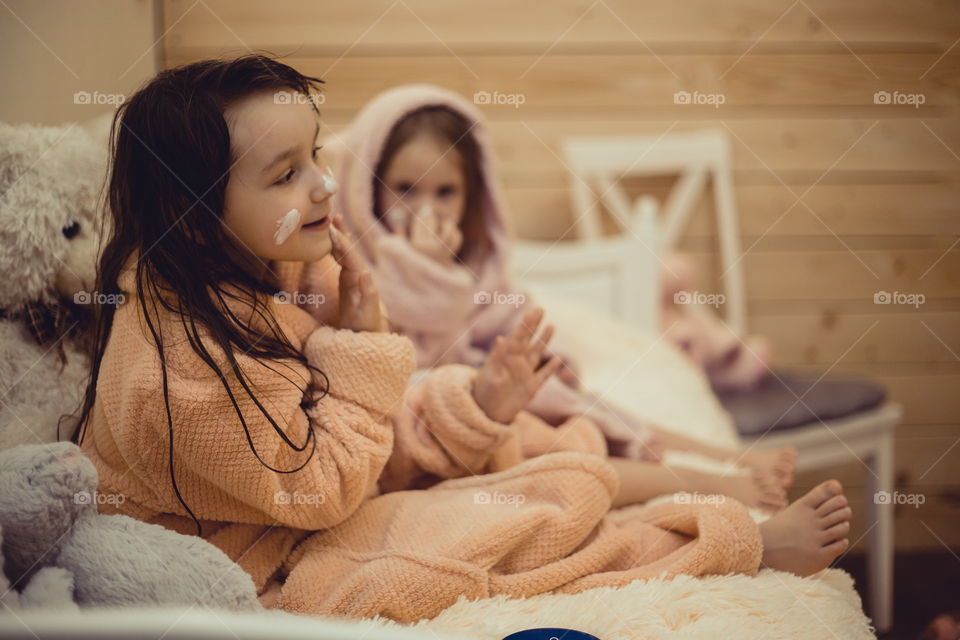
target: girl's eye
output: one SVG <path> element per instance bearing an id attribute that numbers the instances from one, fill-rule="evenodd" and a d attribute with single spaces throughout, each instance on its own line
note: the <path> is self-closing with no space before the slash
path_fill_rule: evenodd
<path id="1" fill-rule="evenodd" d="M 396 191 L 401 194 L 407 194 L 413 189 L 413 185 L 410 183 L 400 183 L 397 188 Z"/>
<path id="2" fill-rule="evenodd" d="M 78 235 L 80 228 L 80 224 L 76 221 L 73 221 L 68 225 L 62 228 L 63 235 L 68 239 L 71 239 Z"/>
<path id="3" fill-rule="evenodd" d="M 452 196 L 455 192 L 455 188 L 451 186 L 443 186 L 438 191 L 438 195 L 441 197 L 448 197 Z"/>
<path id="4" fill-rule="evenodd" d="M 280 185 L 287 184 L 292 178 L 295 172 L 292 168 L 274 184 Z M 318 157 L 318 152 L 324 147 L 320 146 L 315 146 L 312 150 L 311 154 L 314 161 L 316 161 Z"/>

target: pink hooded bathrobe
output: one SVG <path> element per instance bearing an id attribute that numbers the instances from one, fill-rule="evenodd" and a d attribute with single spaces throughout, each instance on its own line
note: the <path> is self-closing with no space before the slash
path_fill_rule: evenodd
<path id="1" fill-rule="evenodd" d="M 393 327 L 414 341 L 419 369 L 454 363 L 480 366 L 498 335 L 507 334 L 533 305 L 529 296 L 516 291 L 508 275 L 509 239 L 505 221 L 505 206 L 496 182 L 484 118 L 474 106 L 455 93 L 428 85 L 407 85 L 383 92 L 366 105 L 346 130 L 333 135 L 323 142 L 340 185 L 333 210 L 343 214 L 371 269 Z M 443 106 L 461 115 L 469 122 L 481 154 L 482 210 L 491 247 L 489 254 L 465 265 L 441 266 L 409 245 L 405 238 L 395 234 L 374 216 L 375 171 L 392 128 L 408 114 L 427 106 Z M 571 388 L 555 376 L 547 382 L 527 409 L 551 424 L 560 424 L 576 414 L 589 417 L 603 431 L 611 455 L 641 459 L 649 431 L 639 419 L 586 391 Z"/>

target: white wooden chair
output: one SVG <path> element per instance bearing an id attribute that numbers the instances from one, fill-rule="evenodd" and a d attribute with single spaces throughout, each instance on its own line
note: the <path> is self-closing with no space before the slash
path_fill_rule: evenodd
<path id="1" fill-rule="evenodd" d="M 636 235 L 629 234 L 616 237 L 597 238 L 589 242 L 549 242 L 519 241 L 514 244 L 511 256 L 512 269 L 523 282 L 538 293 L 557 298 L 572 300 L 607 312 L 631 325 L 652 328 L 658 325 L 659 306 L 655 297 L 636 295 L 636 291 L 653 291 L 658 287 L 659 271 L 658 254 L 653 246 L 644 246 L 643 238 L 655 239 L 654 218 L 655 211 L 647 210 L 646 215 L 637 217 Z"/>
<path id="2" fill-rule="evenodd" d="M 728 139 L 721 129 L 651 136 L 581 137 L 564 140 L 563 153 L 570 173 L 572 198 L 578 241 L 554 243 L 517 241 L 513 258 L 514 271 L 522 286 L 556 295 L 565 295 L 608 311 L 632 325 L 659 332 L 660 280 L 660 257 L 676 245 L 704 189 L 711 185 L 717 222 L 722 283 L 726 300 L 724 307 L 725 322 L 741 336 L 747 329 L 745 282 L 741 267 L 739 237 Z M 877 504 L 877 492 L 892 492 L 894 479 L 893 434 L 902 414 L 901 406 L 887 402 L 878 407 L 827 421 L 817 419 L 804 426 L 761 434 L 753 439 L 767 446 L 793 445 L 799 450 L 798 470 L 815 470 L 856 459 L 864 463 L 868 536 L 869 604 L 875 626 L 883 632 L 892 625 L 893 521 L 894 512 L 890 504 Z M 631 203 L 619 180 L 673 173 L 679 175 L 662 207 L 648 195 Z M 600 203 L 611 215 L 619 232 L 612 236 L 602 236 Z"/>

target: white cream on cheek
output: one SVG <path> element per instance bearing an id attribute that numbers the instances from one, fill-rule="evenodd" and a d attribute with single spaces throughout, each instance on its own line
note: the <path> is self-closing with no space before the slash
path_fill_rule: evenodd
<path id="1" fill-rule="evenodd" d="M 274 235 L 274 240 L 277 246 L 283 244 L 297 229 L 301 220 L 301 215 L 298 209 L 292 209 L 277 220 L 277 229 Z"/>

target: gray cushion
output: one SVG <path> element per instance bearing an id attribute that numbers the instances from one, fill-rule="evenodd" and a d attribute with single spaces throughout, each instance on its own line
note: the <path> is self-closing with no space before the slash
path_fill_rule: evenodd
<path id="1" fill-rule="evenodd" d="M 794 373 L 787 371 L 774 371 L 775 375 L 768 375 L 751 390 L 718 392 L 718 397 L 722 405 L 729 411 L 740 434 L 744 436 L 758 435 L 770 430 L 779 431 L 801 427 L 816 422 L 846 417 L 879 406 L 885 400 L 886 392 L 880 384 L 865 378 L 826 376 L 817 383 L 818 375 Z"/>

